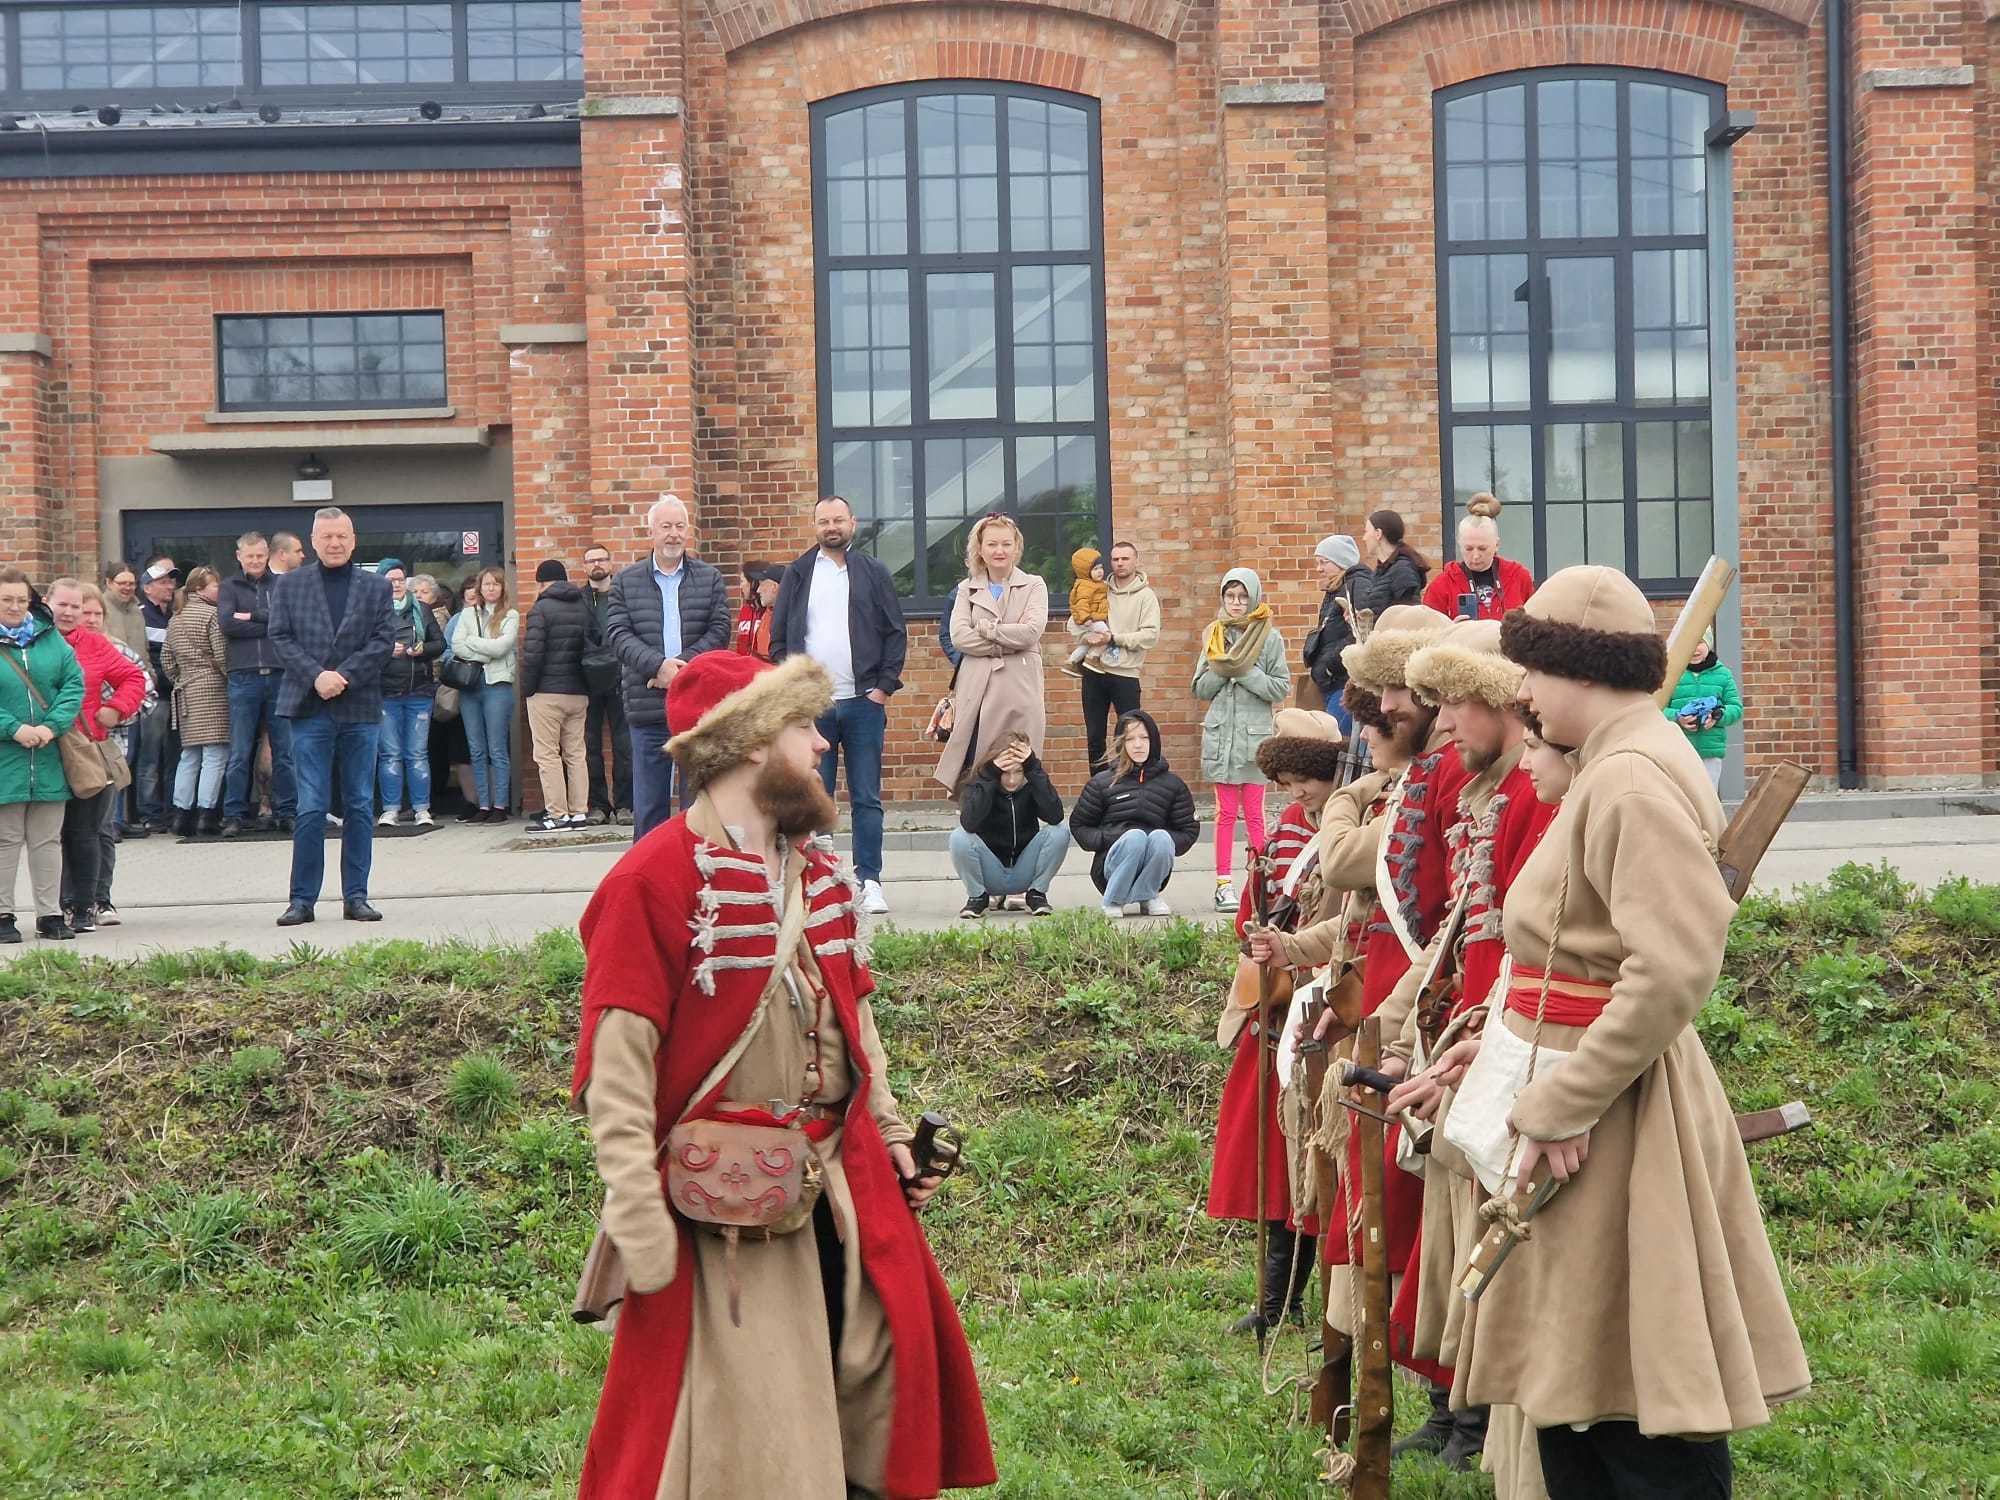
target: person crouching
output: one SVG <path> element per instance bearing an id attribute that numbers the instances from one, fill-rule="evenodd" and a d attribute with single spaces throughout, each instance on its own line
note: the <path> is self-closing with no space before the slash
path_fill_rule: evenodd
<path id="1" fill-rule="evenodd" d="M 1017 732 L 983 765 L 961 793 L 960 826 L 950 833 L 949 847 L 954 869 L 965 885 L 968 896 L 959 916 L 978 920 L 997 902 L 1003 907 L 1010 896 L 1023 895 L 1026 909 L 1036 917 L 1054 913 L 1047 895 L 1069 849 L 1070 839 L 1062 802 L 1026 735 Z"/>

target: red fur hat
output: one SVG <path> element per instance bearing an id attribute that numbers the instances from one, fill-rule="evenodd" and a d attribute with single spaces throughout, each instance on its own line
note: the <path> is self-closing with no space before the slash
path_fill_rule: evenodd
<path id="1" fill-rule="evenodd" d="M 832 685 L 823 667 L 808 657 L 795 655 L 776 667 L 748 654 L 715 649 L 698 655 L 674 677 L 666 702 L 670 740 L 667 747 L 697 789 L 757 749 L 770 743 L 791 722 L 817 719 L 832 703 Z"/>

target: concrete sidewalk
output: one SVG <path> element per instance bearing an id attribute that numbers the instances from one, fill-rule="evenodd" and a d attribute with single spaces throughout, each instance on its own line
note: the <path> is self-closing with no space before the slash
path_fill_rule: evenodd
<path id="1" fill-rule="evenodd" d="M 149 951 L 229 944 L 260 955 L 282 954 L 298 942 L 329 950 L 360 941 L 400 938 L 521 942 L 547 927 L 574 927 L 599 881 L 630 845 L 611 828 L 579 836 L 533 836 L 518 821 L 502 828 L 449 824 L 426 836 L 377 839 L 370 899 L 386 914 L 382 923 L 350 923 L 339 914 L 337 834 L 327 848 L 327 892 L 313 925 L 277 929 L 288 881 L 290 845 L 283 841 L 180 844 L 161 836 L 120 846 L 115 893 L 123 923 L 77 940 L 77 950 L 125 958 Z M 1950 817 L 1794 821 L 1765 861 L 1759 886 L 1777 890 L 1817 880 L 1848 860 L 1888 863 L 1926 887 L 1955 874 L 2000 884 L 2000 821 L 1961 813 Z M 887 854 L 891 923 L 911 929 L 954 925 L 963 894 L 942 848 L 891 848 Z M 1178 914 L 1213 920 L 1211 847 L 1205 842 L 1181 861 L 1167 893 Z M 1074 849 L 1050 896 L 1058 907 L 1095 906 L 1099 898 L 1088 880 L 1089 859 Z M 1024 915 L 1006 914 L 986 921 L 1026 922 Z"/>

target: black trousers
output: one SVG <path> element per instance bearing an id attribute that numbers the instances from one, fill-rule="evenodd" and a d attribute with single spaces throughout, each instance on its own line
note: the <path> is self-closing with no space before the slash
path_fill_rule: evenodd
<path id="1" fill-rule="evenodd" d="M 837 1373 L 845 1318 L 844 1302 L 845 1270 L 844 1248 L 839 1238 L 831 1205 L 823 1194 L 815 1205 L 812 1220 L 822 1280 L 822 1288 L 834 1365 Z"/>
<path id="2" fill-rule="evenodd" d="M 64 907 L 72 910 L 96 905 L 103 851 L 103 826 L 106 803 L 120 794 L 107 786 L 88 798 L 72 797 L 65 803 L 61 839 L 63 862 L 62 890 Z"/>
<path id="3" fill-rule="evenodd" d="M 630 737 L 621 691 L 614 690 L 608 693 L 590 695 L 586 715 L 585 737 L 589 784 L 589 807 L 609 813 L 619 809 L 630 811 L 633 806 L 633 792 Z M 612 748 L 612 774 L 608 784 L 606 779 L 603 741 L 608 724 Z"/>
<path id="4" fill-rule="evenodd" d="M 1608 1421 L 1594 1424 L 1580 1433 L 1567 1426 L 1536 1429 L 1546 1489 L 1552 1500 L 1728 1500 L 1732 1493 L 1732 1462 L 1726 1438 L 1698 1441 L 1672 1436 L 1645 1437 L 1633 1421 Z"/>
<path id="5" fill-rule="evenodd" d="M 1085 666 L 1081 669 L 1081 689 L 1083 713 L 1086 728 L 1090 771 L 1094 773 L 1106 764 L 1107 727 L 1106 710 L 1113 710 L 1113 719 L 1140 708 L 1140 683 L 1137 679 L 1104 673 Z"/>

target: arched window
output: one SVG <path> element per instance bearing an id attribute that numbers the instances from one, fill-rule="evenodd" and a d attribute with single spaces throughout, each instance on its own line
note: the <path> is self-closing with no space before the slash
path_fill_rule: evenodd
<path id="1" fill-rule="evenodd" d="M 1628 71 L 1558 69 L 1488 78 L 1438 93 L 1435 102 L 1443 495 L 1447 527 L 1454 527 L 1472 494 L 1490 489 L 1504 501 L 1502 551 L 1532 565 L 1538 576 L 1585 561 L 1619 567 L 1650 590 L 1667 594 L 1691 582 L 1714 546 L 1707 137 L 1724 107 L 1720 90 L 1696 80 Z"/>
<path id="2" fill-rule="evenodd" d="M 820 492 L 842 494 L 855 506 L 863 544 L 887 565 L 903 595 L 916 607 L 939 607 L 962 575 L 970 524 L 995 509 L 1017 516 L 1027 539 L 1024 566 L 1046 578 L 1055 597 L 1067 591 L 1070 551 L 1107 533 L 1109 509 L 1099 138 L 1096 102 L 1075 95 L 1019 86 L 953 81 L 870 90 L 813 106 Z"/>

